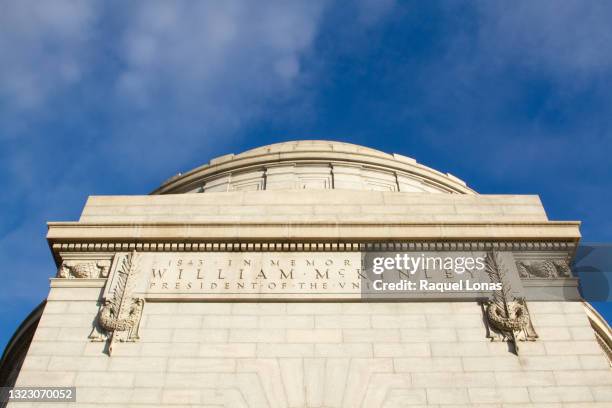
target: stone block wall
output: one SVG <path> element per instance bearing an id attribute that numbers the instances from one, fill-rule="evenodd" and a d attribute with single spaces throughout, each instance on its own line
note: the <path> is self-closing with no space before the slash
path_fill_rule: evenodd
<path id="1" fill-rule="evenodd" d="M 520 356 L 509 353 L 507 343 L 487 340 L 480 306 L 472 302 L 450 303 L 191 303 L 185 302 L 147 303 L 144 308 L 139 341 L 134 343 L 115 343 L 112 357 L 103 354 L 104 343 L 90 342 L 88 338 L 98 307 L 99 288 L 53 288 L 16 386 L 77 386 L 77 406 L 116 407 L 170 406 L 175 407 L 482 407 L 492 408 L 531 407 L 612 407 L 612 374 L 605 356 L 596 341 L 581 302 L 529 302 L 535 328 L 540 337 L 536 342 L 520 343 Z M 18 403 L 8 406 L 17 408 L 37 405 Z"/>

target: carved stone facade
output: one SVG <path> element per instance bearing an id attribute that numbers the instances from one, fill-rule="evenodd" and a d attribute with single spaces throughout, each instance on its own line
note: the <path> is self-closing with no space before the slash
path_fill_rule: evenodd
<path id="1" fill-rule="evenodd" d="M 108 340 L 107 353 L 111 355 L 114 341 L 134 341 L 138 339 L 138 332 L 144 304 L 144 298 L 134 297 L 135 284 L 140 272 L 138 264 L 139 254 L 134 250 L 131 254 L 119 255 L 118 265 L 114 274 L 108 283 L 99 313 L 89 338 L 95 341 L 101 341 Z"/>
<path id="2" fill-rule="evenodd" d="M 71 261 L 67 260 L 63 261 L 58 271 L 57 278 L 104 278 L 108 277 L 108 271 L 110 267 L 110 261 L 105 260 L 93 261 Z"/>
<path id="3" fill-rule="evenodd" d="M 549 221 L 537 196 L 479 195 L 454 176 L 424 167 L 412 159 L 339 142 L 302 141 L 267 146 L 237 155 L 228 155 L 171 179 L 149 196 L 90 197 L 78 222 L 51 222 L 47 238 L 58 268 L 38 327 L 16 380 L 16 386 L 76 386 L 78 406 L 375 407 L 568 407 L 601 407 L 612 404 L 612 372 L 606 355 L 610 328 L 602 321 L 591 327 L 595 314 L 583 302 L 569 264 L 580 238 L 579 222 Z M 483 276 L 469 273 L 464 278 L 502 284 L 500 291 L 428 294 L 418 291 L 399 299 L 374 299 L 364 296 L 364 287 L 370 284 L 362 268 L 366 252 L 470 254 L 487 257 Z M 411 279 L 456 280 L 448 271 L 431 269 Z"/>
<path id="4" fill-rule="evenodd" d="M 524 297 L 518 297 L 514 296 L 514 292 L 510 281 L 507 277 L 508 272 L 503 265 L 503 259 L 497 252 L 488 252 L 486 259 L 486 269 L 492 282 L 500 282 L 502 289 L 493 293 L 492 299 L 486 303 L 485 312 L 487 327 L 487 337 L 496 340 L 511 341 L 514 351 L 517 355 L 519 351 L 519 341 L 535 341 L 538 337 L 533 325 L 532 321 L 526 301 Z"/>
<path id="5" fill-rule="evenodd" d="M 517 267 L 522 278 L 562 278 L 571 277 L 571 272 L 569 264 L 566 260 L 560 260 L 552 260 L 534 261 L 530 262 L 522 261 L 517 262 Z"/>

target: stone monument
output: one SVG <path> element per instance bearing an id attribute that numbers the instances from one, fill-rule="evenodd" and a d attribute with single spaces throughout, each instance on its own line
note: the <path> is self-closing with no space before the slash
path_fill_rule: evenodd
<path id="1" fill-rule="evenodd" d="M 45 302 L 27 318 L 6 348 L 1 367 L 5 387 L 76 387 L 76 406 L 99 407 L 192 406 L 223 407 L 612 407 L 611 335 L 609 326 L 580 296 L 570 264 L 580 239 L 579 222 L 549 220 L 537 195 L 479 195 L 458 178 L 421 165 L 411 158 L 345 143 L 322 141 L 297 141 L 271 145 L 213 159 L 206 165 L 173 177 L 148 196 L 90 196 L 77 222 L 50 222 L 47 238 L 58 269 Z M 406 280 L 429 279 L 438 292 L 424 288 L 398 296 L 369 294 L 374 285 L 367 269 L 370 254 L 406 254 L 424 258 L 430 254 L 472 254 L 482 260 L 481 278 L 488 284 L 499 284 L 499 290 L 467 289 L 446 270 L 427 269 Z M 12 407 L 28 407 L 28 403 L 8 403 Z"/>

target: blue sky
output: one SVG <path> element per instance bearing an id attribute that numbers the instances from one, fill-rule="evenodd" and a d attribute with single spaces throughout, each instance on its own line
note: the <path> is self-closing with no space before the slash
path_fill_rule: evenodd
<path id="1" fill-rule="evenodd" d="M 263 2 L 241 1 L 108 2 L 3 0 L 0 15 L 0 216 L 0 347 L 5 344 L 16 326 L 48 293 L 48 278 L 56 273 L 45 238 L 47 220 L 76 220 L 88 194 L 146 194 L 171 175 L 197 166 L 216 156 L 274 142 L 295 139 L 331 139 L 355 143 L 410 156 L 431 167 L 457 175 L 480 193 L 540 194 L 551 220 L 583 220 L 582 232 L 586 241 L 611 242 L 612 222 L 609 211 L 612 200 L 612 42 L 612 3 L 568 0 L 402 2 L 390 0 Z M 612 306 L 603 302 L 596 305 L 612 320 Z"/>

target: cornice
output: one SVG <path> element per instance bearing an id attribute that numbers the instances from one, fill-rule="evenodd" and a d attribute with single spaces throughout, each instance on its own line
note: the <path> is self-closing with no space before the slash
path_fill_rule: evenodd
<path id="1" fill-rule="evenodd" d="M 387 223 L 365 222 L 311 222 L 307 223 L 253 222 L 239 222 L 224 222 L 192 223 L 115 223 L 53 222 L 48 224 L 49 228 L 47 236 L 49 243 L 90 241 L 95 242 L 131 241 L 138 242 L 163 241 L 245 241 L 249 242 L 264 241 L 331 241 L 335 242 L 358 241 L 438 240 L 450 241 L 465 240 L 539 240 L 576 241 L 580 239 L 579 222 L 549 222 L 451 223 L 423 223 L 405 222 Z"/>
<path id="2" fill-rule="evenodd" d="M 188 252 L 201 251 L 223 252 L 276 251 L 397 251 L 476 251 L 483 250 L 532 251 L 573 250 L 578 243 L 571 241 L 459 241 L 455 242 L 445 241 L 377 242 L 237 242 L 171 242 L 167 241 L 143 242 L 69 242 L 51 244 L 55 252 L 98 252 L 139 250 L 140 251 L 184 251 Z"/>

